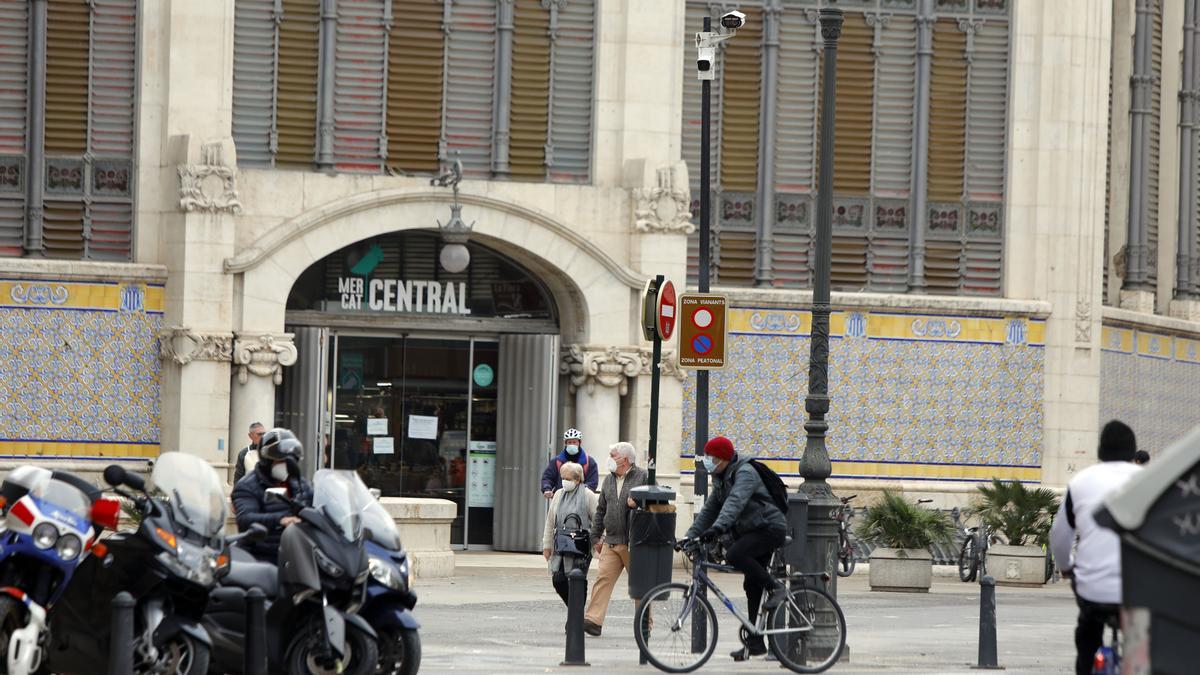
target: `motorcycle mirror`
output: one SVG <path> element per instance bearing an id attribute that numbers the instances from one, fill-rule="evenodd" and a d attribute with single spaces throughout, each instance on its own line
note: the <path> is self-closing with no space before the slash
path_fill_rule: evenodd
<path id="1" fill-rule="evenodd" d="M 272 488 L 267 488 L 265 498 L 268 501 L 286 501 L 286 488 L 278 487 L 274 487 Z"/>
<path id="2" fill-rule="evenodd" d="M 114 464 L 105 468 L 103 472 L 103 478 L 109 485 L 116 486 L 121 486 L 124 482 L 125 477 L 127 472 L 122 466 Z"/>
<path id="3" fill-rule="evenodd" d="M 369 488 L 369 492 L 374 499 L 379 500 L 381 496 L 381 490 L 377 488 Z"/>

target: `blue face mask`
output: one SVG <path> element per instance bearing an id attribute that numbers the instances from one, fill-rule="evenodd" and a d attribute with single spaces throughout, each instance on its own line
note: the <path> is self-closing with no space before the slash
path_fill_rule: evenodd
<path id="1" fill-rule="evenodd" d="M 701 457 L 702 463 L 706 471 L 711 474 L 714 473 L 716 466 L 716 461 L 710 456 L 705 455 Z"/>
<path id="2" fill-rule="evenodd" d="M 579 450 L 579 446 L 573 445 L 565 445 L 565 451 L 568 455 L 573 456 L 578 454 Z"/>

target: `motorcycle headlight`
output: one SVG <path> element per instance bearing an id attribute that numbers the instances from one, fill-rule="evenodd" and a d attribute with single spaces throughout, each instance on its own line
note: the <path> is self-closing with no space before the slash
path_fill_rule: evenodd
<path id="1" fill-rule="evenodd" d="M 58 539 L 56 549 L 60 557 L 65 561 L 71 561 L 78 557 L 82 549 L 82 542 L 76 535 L 68 534 Z"/>
<path id="2" fill-rule="evenodd" d="M 369 558 L 369 568 L 371 576 L 381 584 L 394 590 L 403 590 L 406 581 L 403 569 L 399 569 L 389 561 L 379 557 L 373 556 Z"/>
<path id="3" fill-rule="evenodd" d="M 340 577 L 345 573 L 343 569 L 318 548 L 313 548 L 314 556 L 317 564 L 321 571 L 331 577 L 336 578 Z"/>
<path id="4" fill-rule="evenodd" d="M 52 523 L 41 523 L 33 530 L 33 538 L 36 546 L 43 549 L 48 549 L 54 546 L 60 536 L 57 529 Z"/>
<path id="5" fill-rule="evenodd" d="M 202 586 L 213 586 L 217 564 L 216 556 L 198 547 L 183 543 L 179 547 L 177 556 L 165 551 L 158 554 L 156 558 L 163 566 L 177 576 Z"/>

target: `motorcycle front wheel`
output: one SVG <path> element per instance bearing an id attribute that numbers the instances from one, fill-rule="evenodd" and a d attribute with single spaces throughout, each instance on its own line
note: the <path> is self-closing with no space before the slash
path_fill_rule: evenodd
<path id="1" fill-rule="evenodd" d="M 322 663 L 320 656 L 324 650 L 324 636 L 320 625 L 310 623 L 293 639 L 287 650 L 286 662 L 288 675 L 372 675 L 377 672 L 379 661 L 379 649 L 376 640 L 347 622 L 345 633 L 345 651 L 342 668 L 338 669 L 337 664 Z"/>
<path id="2" fill-rule="evenodd" d="M 0 667 L 7 671 L 7 662 L 11 639 L 14 632 L 24 626 L 24 606 L 9 595 L 1 595 L 0 600 Z"/>
<path id="3" fill-rule="evenodd" d="M 421 659 L 421 645 L 418 631 L 414 629 L 402 629 L 379 630 L 379 647 L 380 657 L 378 667 L 376 671 L 377 675 L 416 675 L 419 670 Z"/>
<path id="4" fill-rule="evenodd" d="M 158 660 L 154 664 L 143 663 L 135 665 L 135 673 L 149 675 L 167 674 L 172 675 L 207 675 L 210 658 L 210 647 L 186 635 L 179 634 L 161 647 Z"/>

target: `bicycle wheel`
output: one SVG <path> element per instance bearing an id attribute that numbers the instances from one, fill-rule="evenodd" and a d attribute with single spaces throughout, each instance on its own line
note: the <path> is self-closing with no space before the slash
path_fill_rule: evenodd
<path id="1" fill-rule="evenodd" d="M 700 596 L 692 597 L 692 587 L 677 582 L 656 586 L 643 597 L 634 620 L 636 642 L 651 664 L 664 672 L 683 673 L 694 671 L 708 661 L 716 647 L 718 632 L 715 612 L 708 600 Z"/>
<path id="2" fill-rule="evenodd" d="M 974 535 L 968 535 L 963 542 L 958 559 L 958 569 L 960 581 L 965 582 L 972 582 L 976 579 L 978 570 L 978 560 Z"/>
<path id="3" fill-rule="evenodd" d="M 837 571 L 838 576 L 843 577 L 848 577 L 852 575 L 856 565 L 856 559 L 854 545 L 848 534 L 843 534 L 841 544 L 839 555 L 839 565 Z"/>
<path id="4" fill-rule="evenodd" d="M 792 591 L 787 601 L 772 611 L 767 630 L 790 630 L 794 631 L 768 635 L 771 650 L 783 666 L 796 673 L 820 673 L 831 667 L 841 656 L 846 640 L 846 625 L 844 615 L 834 599 L 824 591 L 814 587 L 804 587 Z"/>

